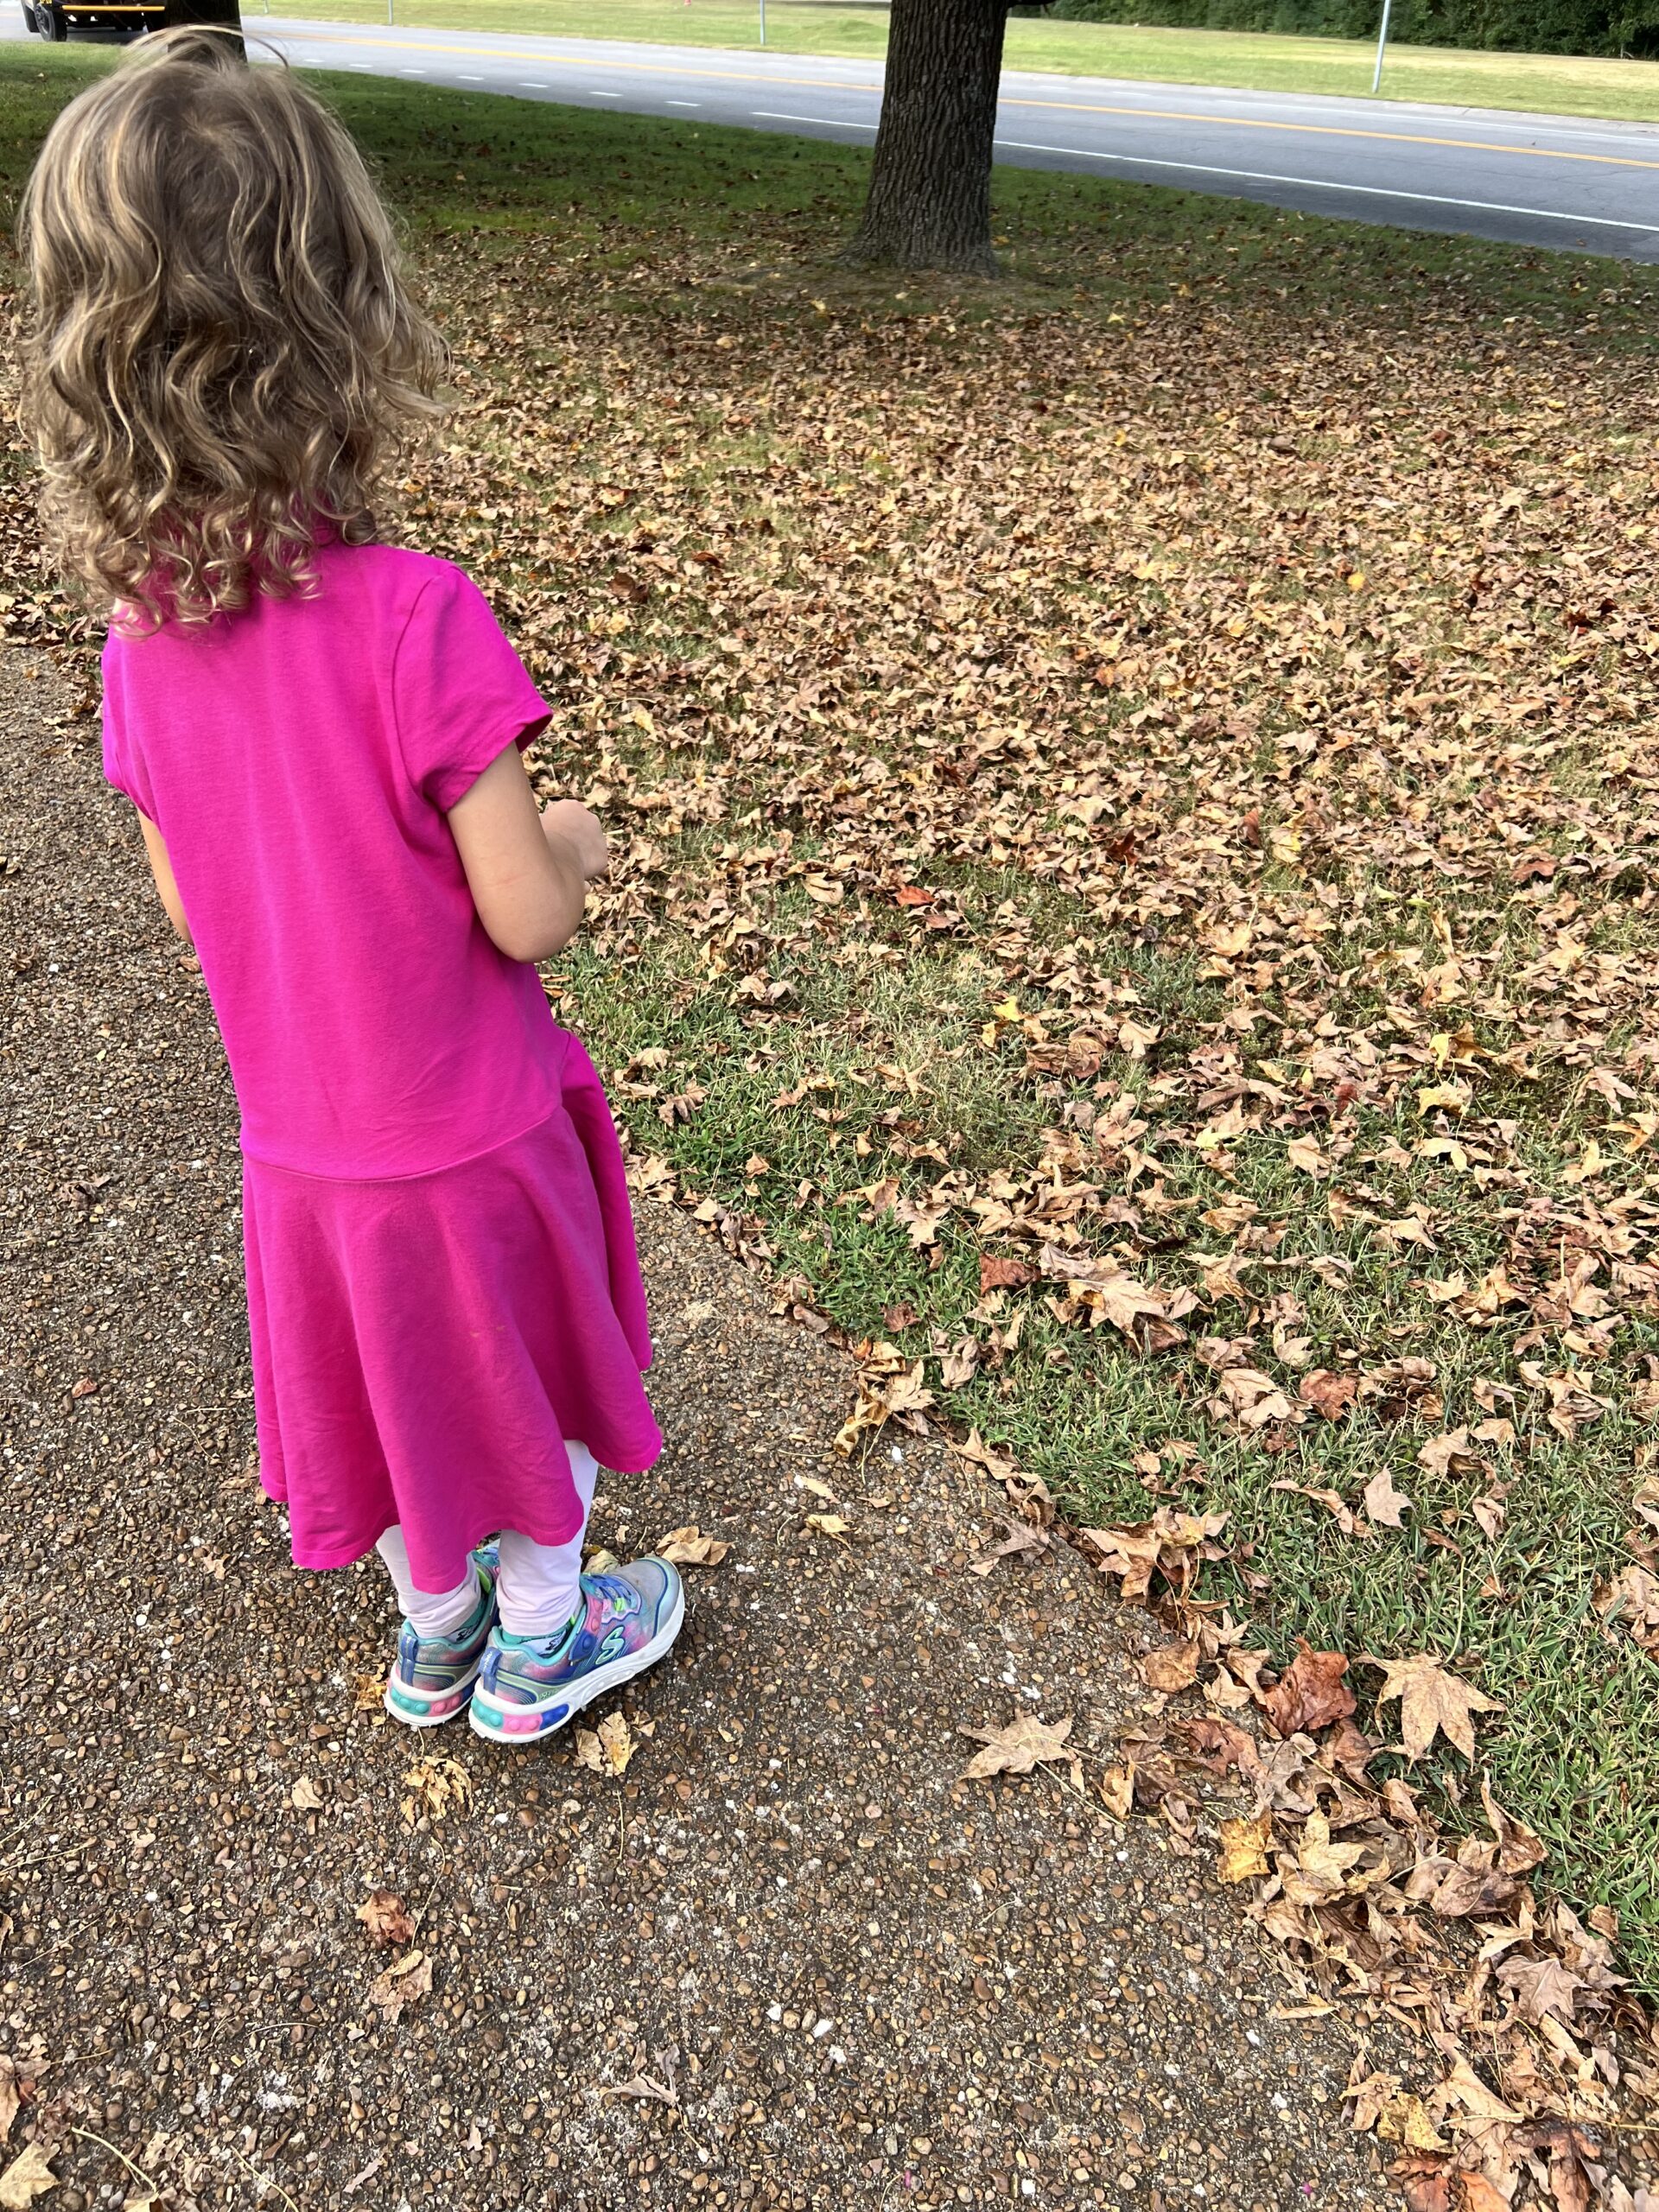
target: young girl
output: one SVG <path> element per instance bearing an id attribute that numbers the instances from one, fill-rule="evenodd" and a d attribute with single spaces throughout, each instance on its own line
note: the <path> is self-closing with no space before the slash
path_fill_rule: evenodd
<path id="1" fill-rule="evenodd" d="M 283 68 L 246 67 L 223 38 L 191 29 L 151 38 L 60 116 L 39 158 L 23 216 L 34 298 L 28 404 L 44 472 L 46 527 L 62 564 L 113 612 L 104 658 L 105 774 L 135 805 L 162 902 L 198 951 L 241 1106 L 247 1282 L 263 1484 L 288 1508 L 296 1565 L 337 1568 L 378 1549 L 404 1614 L 385 1695 L 394 1719 L 424 1727 L 467 1709 L 480 1734 L 518 1742 L 545 1732 L 669 1650 L 683 1618 L 679 1576 L 659 1558 L 583 1577 L 580 1553 L 597 1469 L 645 1470 L 662 1442 L 641 1385 L 648 1332 L 620 1153 L 596 1074 L 578 1041 L 554 1025 L 534 967 L 571 938 L 607 849 L 595 817 L 572 800 L 538 811 L 518 753 L 550 716 L 476 588 L 449 563 L 379 540 L 372 502 L 405 437 L 432 415 L 443 348 L 405 290 L 391 221 L 345 131 Z"/>

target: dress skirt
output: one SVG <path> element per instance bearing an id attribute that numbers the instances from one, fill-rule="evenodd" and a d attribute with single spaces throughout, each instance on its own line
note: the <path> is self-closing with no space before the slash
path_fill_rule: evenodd
<path id="1" fill-rule="evenodd" d="M 295 1564 L 325 1570 L 360 1558 L 391 1524 L 401 1524 L 416 1587 L 444 1592 L 462 1580 L 468 1550 L 505 1528 L 550 1545 L 569 1540 L 583 1524 L 564 1440 L 581 1440 L 604 1467 L 637 1472 L 654 1463 L 663 1442 L 640 1380 L 650 1357 L 647 1319 L 620 1151 L 598 1076 L 579 1041 L 560 1030 L 562 1104 L 538 1125 L 462 1163 L 398 1179 L 341 1180 L 245 1159 L 245 1255 L 261 1478 L 268 1495 L 288 1506 Z"/>

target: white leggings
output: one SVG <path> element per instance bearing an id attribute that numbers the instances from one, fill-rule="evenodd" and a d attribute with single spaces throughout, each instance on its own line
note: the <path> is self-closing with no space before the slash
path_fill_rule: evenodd
<path id="1" fill-rule="evenodd" d="M 501 1626 L 511 1634 L 540 1638 L 556 1634 L 567 1625 L 577 1608 L 583 1538 L 595 1486 L 598 1465 L 584 1444 L 568 1441 L 566 1449 L 582 1512 L 582 1528 L 563 1544 L 546 1546 L 515 1531 L 503 1531 L 499 1538 L 499 1612 Z M 423 1592 L 415 1586 L 400 1525 L 385 1530 L 376 1547 L 395 1584 L 401 1611 L 423 1637 L 446 1636 L 464 1624 L 476 1605 L 480 1588 L 471 1560 L 462 1582 L 444 1594 Z"/>

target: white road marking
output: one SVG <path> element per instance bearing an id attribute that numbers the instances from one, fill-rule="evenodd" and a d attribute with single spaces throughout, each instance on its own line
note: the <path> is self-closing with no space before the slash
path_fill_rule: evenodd
<path id="1" fill-rule="evenodd" d="M 751 111 L 756 118 L 784 120 L 830 128 L 853 128 L 872 130 L 877 128 L 876 124 L 841 118 L 831 118 L 783 113 L 777 111 Z"/>
<path id="2" fill-rule="evenodd" d="M 485 81 L 484 78 L 479 74 L 466 73 L 457 73 L 460 81 L 480 83 Z"/>
<path id="3" fill-rule="evenodd" d="M 614 92 L 604 90 L 600 88 L 588 88 L 591 97 L 611 98 L 620 98 L 620 94 Z"/>
<path id="4" fill-rule="evenodd" d="M 536 80 L 520 80 L 521 87 L 526 89 L 550 89 L 550 86 L 545 82 Z"/>
<path id="5" fill-rule="evenodd" d="M 681 107 L 691 109 L 698 108 L 701 104 L 684 100 L 670 99 L 664 104 Z"/>
<path id="6" fill-rule="evenodd" d="M 1111 162 L 1131 168 L 1152 168 L 1188 175 L 1202 175 L 1395 199 L 1427 205 L 1484 212 L 1493 212 L 1653 234 L 1659 227 L 1659 223 L 1639 223 L 1591 214 L 1482 201 L 1440 194 L 1411 192 L 1393 188 L 1246 170 L 1205 164 L 1000 139 L 995 143 L 1013 150 L 1038 150 L 1062 156 Z"/>

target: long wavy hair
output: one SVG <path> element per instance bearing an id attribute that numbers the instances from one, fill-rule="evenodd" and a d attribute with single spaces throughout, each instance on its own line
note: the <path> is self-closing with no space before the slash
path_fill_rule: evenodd
<path id="1" fill-rule="evenodd" d="M 25 346 L 24 414 L 43 469 L 42 522 L 50 552 L 92 595 L 141 625 L 200 624 L 245 607 L 257 593 L 284 596 L 308 582 L 318 543 L 373 538 L 376 497 L 403 451 L 436 414 L 446 349 L 409 292 L 393 225 L 348 134 L 284 67 L 249 67 L 223 34 L 188 27 L 144 40 L 116 71 L 70 103 L 51 128 L 27 189 L 20 224 L 33 300 Z"/>

